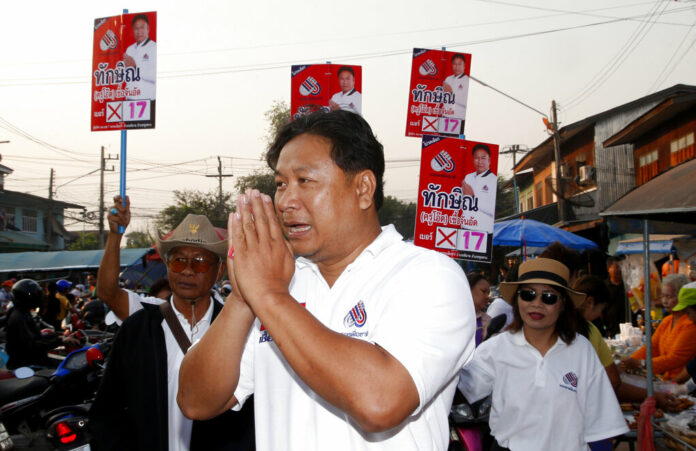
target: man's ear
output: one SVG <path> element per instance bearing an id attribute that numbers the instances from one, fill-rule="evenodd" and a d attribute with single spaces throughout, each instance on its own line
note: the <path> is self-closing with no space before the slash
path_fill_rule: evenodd
<path id="1" fill-rule="evenodd" d="M 370 170 L 366 169 L 357 173 L 354 178 L 354 182 L 360 208 L 366 210 L 374 205 L 374 195 L 377 183 L 374 173 Z"/>

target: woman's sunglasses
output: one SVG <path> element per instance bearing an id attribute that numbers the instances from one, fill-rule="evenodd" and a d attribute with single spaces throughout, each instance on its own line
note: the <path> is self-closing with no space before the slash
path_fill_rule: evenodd
<path id="1" fill-rule="evenodd" d="M 180 257 L 168 258 L 168 266 L 173 272 L 178 273 L 183 272 L 190 262 L 191 267 L 195 273 L 205 273 L 217 262 L 213 262 L 203 257 L 186 258 Z"/>
<path id="2" fill-rule="evenodd" d="M 549 305 L 555 305 L 559 298 L 557 294 L 549 292 L 538 293 L 534 290 L 530 289 L 521 289 L 517 291 L 517 293 L 520 299 L 526 302 L 530 302 L 536 299 L 539 294 L 543 303 Z"/>

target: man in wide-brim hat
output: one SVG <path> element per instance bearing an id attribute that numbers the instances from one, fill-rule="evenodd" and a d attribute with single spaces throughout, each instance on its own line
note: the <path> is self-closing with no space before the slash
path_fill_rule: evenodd
<path id="1" fill-rule="evenodd" d="M 225 236 L 217 232 L 206 216 L 190 214 L 167 237 L 156 241 L 157 249 L 166 265 L 172 296 L 166 300 L 154 297 L 144 297 L 119 287 L 119 248 L 122 236 L 118 225 L 126 227 L 130 220 L 130 206 L 118 195 L 108 217 L 110 229 L 98 275 L 97 294 L 124 321 L 113 346 L 103 381 L 90 413 L 94 449 L 141 449 L 156 450 L 229 449 L 240 450 L 253 449 L 253 407 L 241 412 L 228 412 L 207 421 L 193 421 L 185 417 L 176 403 L 180 365 L 189 346 L 203 335 L 222 308 L 223 301 L 213 287 L 224 273 L 228 244 Z M 122 434 L 126 426 L 130 433 Z"/>

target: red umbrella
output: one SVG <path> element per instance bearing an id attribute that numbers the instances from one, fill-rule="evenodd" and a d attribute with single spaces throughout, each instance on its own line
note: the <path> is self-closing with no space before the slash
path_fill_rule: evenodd
<path id="1" fill-rule="evenodd" d="M 154 249 L 156 251 L 152 254 L 147 256 L 147 261 L 163 261 L 157 250 L 156 245 L 154 242 L 150 249 Z M 227 230 L 219 227 L 215 227 L 215 230 L 220 240 L 227 240 Z M 160 237 L 162 240 L 166 240 L 173 232 L 173 230 Z"/>

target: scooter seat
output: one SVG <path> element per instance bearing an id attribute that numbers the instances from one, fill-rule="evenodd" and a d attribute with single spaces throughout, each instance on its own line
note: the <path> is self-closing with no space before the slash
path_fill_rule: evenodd
<path id="1" fill-rule="evenodd" d="M 49 379 L 41 376 L 34 376 L 24 379 L 10 379 L 0 380 L 0 409 L 4 406 L 9 403 L 42 393 L 49 386 Z"/>

